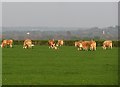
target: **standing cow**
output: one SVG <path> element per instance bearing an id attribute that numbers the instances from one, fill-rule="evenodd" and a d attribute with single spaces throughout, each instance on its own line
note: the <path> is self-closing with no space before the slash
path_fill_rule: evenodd
<path id="1" fill-rule="evenodd" d="M 93 50 L 91 51 L 96 50 L 96 42 L 92 40 L 90 42 L 90 50 Z"/>
<path id="2" fill-rule="evenodd" d="M 9 45 L 12 49 L 13 46 L 11 45 L 13 44 L 13 40 L 3 40 L 1 46 L 3 48 Z"/>
<path id="3" fill-rule="evenodd" d="M 54 38 L 53 40 L 49 40 L 48 42 L 49 48 L 56 49 L 58 49 L 56 45 L 55 46 Z"/>
<path id="4" fill-rule="evenodd" d="M 111 40 L 107 40 L 103 42 L 103 46 L 102 47 L 104 50 L 108 48 L 112 49 L 112 41 Z"/>
<path id="5" fill-rule="evenodd" d="M 96 42 L 92 40 L 88 41 L 83 41 L 82 44 L 83 47 L 81 47 L 85 50 L 89 50 L 93 51 L 96 50 Z"/>
<path id="6" fill-rule="evenodd" d="M 26 39 L 23 44 L 23 48 L 26 48 L 24 49 L 29 48 L 31 48 L 35 45 L 32 44 L 32 40 L 28 39 Z"/>
<path id="7" fill-rule="evenodd" d="M 57 44 L 55 45 L 57 46 L 61 46 L 65 43 L 64 42 L 63 40 L 58 40 Z"/>
<path id="8" fill-rule="evenodd" d="M 75 46 L 78 47 L 78 50 L 87 50 L 88 52 L 89 49 L 93 51 L 94 50 L 96 50 L 96 42 L 92 40 L 90 41 L 81 41 L 75 42 Z"/>
<path id="9" fill-rule="evenodd" d="M 78 50 L 82 50 L 82 43 L 80 41 L 76 41 L 75 44 L 75 48 L 76 46 Z"/>

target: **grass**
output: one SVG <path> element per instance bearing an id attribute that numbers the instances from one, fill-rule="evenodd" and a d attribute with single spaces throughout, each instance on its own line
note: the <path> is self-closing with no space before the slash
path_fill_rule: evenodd
<path id="1" fill-rule="evenodd" d="M 57 50 L 53 50 L 48 48 L 48 46 L 36 46 L 32 49 L 23 49 L 22 46 L 14 46 L 14 48 L 4 48 L 2 51 L 2 55 L 3 59 L 2 63 L 3 71 L 3 85 L 117 85 L 118 83 L 118 48 L 114 48 L 111 50 L 101 50 L 103 49 L 99 47 L 98 46 L 97 51 L 77 51 L 77 48 L 76 48 L 72 46 L 64 46 L 59 48 L 61 49 Z"/>

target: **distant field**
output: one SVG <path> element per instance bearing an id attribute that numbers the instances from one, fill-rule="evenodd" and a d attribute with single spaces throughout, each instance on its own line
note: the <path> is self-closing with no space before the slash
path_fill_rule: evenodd
<path id="1" fill-rule="evenodd" d="M 102 50 L 101 46 L 97 48 L 97 51 L 78 51 L 76 50 L 78 49 L 73 46 L 64 46 L 59 48 L 61 49 L 57 50 L 53 50 L 48 48 L 48 46 L 36 46 L 32 49 L 23 49 L 22 46 L 17 45 L 19 46 L 14 46 L 14 48 L 3 48 L 2 53 L 3 60 L 2 64 L 3 70 L 3 85 L 8 85 L 6 84 L 13 85 L 76 85 L 116 85 L 118 82 L 118 56 L 118 48 L 114 48 L 111 50 Z"/>

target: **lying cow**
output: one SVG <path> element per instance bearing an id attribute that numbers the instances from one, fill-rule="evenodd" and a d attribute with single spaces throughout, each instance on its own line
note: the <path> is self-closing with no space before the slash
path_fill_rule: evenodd
<path id="1" fill-rule="evenodd" d="M 103 42 L 103 44 L 102 48 L 105 49 L 109 48 L 112 49 L 112 41 L 111 40 L 107 40 Z"/>
<path id="2" fill-rule="evenodd" d="M 56 49 L 58 49 L 56 45 L 55 44 L 54 40 L 49 40 L 48 42 L 49 48 Z"/>
<path id="3" fill-rule="evenodd" d="M 12 49 L 13 45 L 12 47 L 13 41 L 14 40 L 3 40 L 1 46 L 3 48 L 7 46 L 10 46 Z"/>
<path id="4" fill-rule="evenodd" d="M 35 45 L 33 43 L 32 45 L 32 40 L 28 39 L 27 39 L 24 41 L 23 48 L 27 49 L 25 48 L 31 48 Z"/>

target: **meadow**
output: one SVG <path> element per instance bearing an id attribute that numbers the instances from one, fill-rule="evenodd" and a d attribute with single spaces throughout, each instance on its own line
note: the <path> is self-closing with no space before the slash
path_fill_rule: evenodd
<path id="1" fill-rule="evenodd" d="M 2 80 L 3 85 L 117 85 L 118 83 L 118 49 L 117 47 L 113 47 L 113 49 L 103 50 L 100 46 L 99 48 L 98 46 L 96 51 L 79 51 L 73 46 L 68 46 L 58 47 L 61 49 L 57 50 L 49 49 L 48 46 L 36 46 L 32 49 L 24 49 L 23 50 L 22 45 L 16 45 L 12 48 L 3 48 L 2 51 L 2 72 L 3 72 L 2 76 L 3 76 Z"/>

